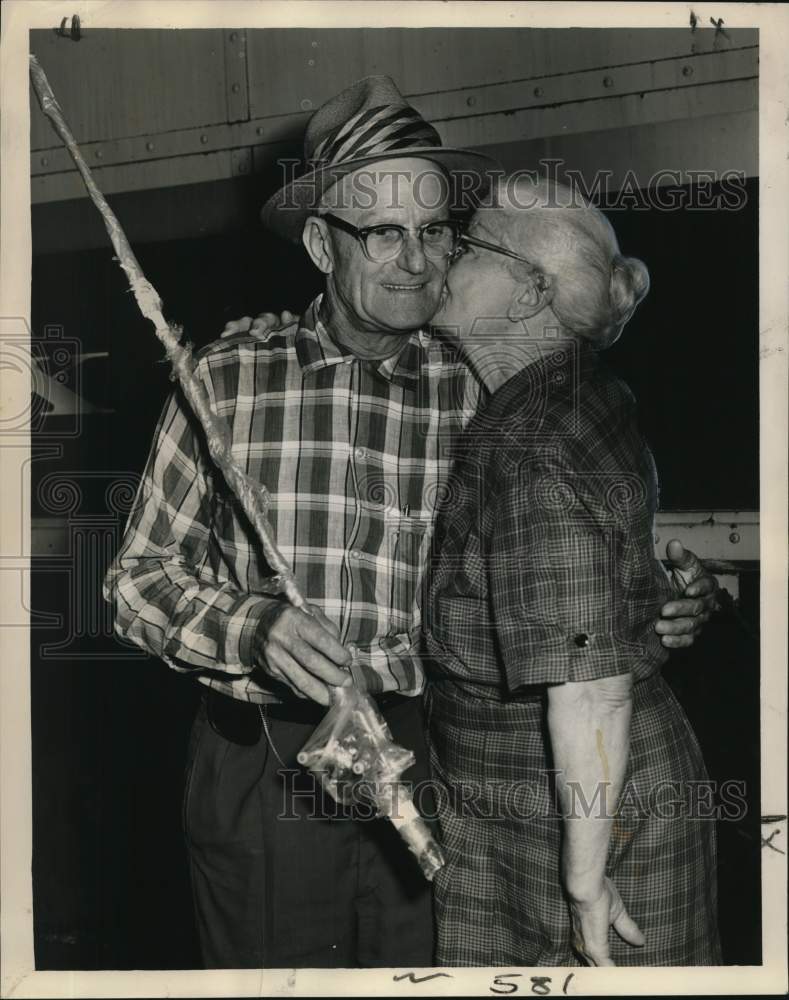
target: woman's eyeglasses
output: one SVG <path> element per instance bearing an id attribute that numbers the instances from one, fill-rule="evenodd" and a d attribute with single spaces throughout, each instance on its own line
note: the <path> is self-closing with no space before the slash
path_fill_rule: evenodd
<path id="1" fill-rule="evenodd" d="M 458 260 L 471 246 L 487 250 L 521 262 L 528 266 L 533 273 L 535 282 L 540 289 L 548 288 L 548 279 L 538 266 L 523 256 L 503 246 L 479 239 L 462 232 L 453 255 L 453 261 Z"/>
<path id="2" fill-rule="evenodd" d="M 468 246 L 476 247 L 494 252 L 522 262 L 535 269 L 534 264 L 526 258 L 507 248 L 499 245 L 470 236 L 465 233 L 461 233 L 454 256 L 457 258 L 461 256 L 465 253 Z"/>

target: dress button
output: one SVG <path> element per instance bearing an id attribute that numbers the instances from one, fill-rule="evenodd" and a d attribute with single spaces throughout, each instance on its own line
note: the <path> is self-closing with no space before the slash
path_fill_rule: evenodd
<path id="1" fill-rule="evenodd" d="M 590 639 L 588 635 L 584 633 L 580 633 L 575 635 L 573 640 L 575 645 L 580 648 L 587 648 L 590 644 Z"/>
<path id="2" fill-rule="evenodd" d="M 361 558 L 361 552 L 357 549 L 355 549 L 351 551 L 351 553 L 352 558 L 359 559 Z"/>
<path id="3" fill-rule="evenodd" d="M 366 455 L 365 449 L 361 447 L 355 449 L 355 454 L 356 458 L 360 460 L 364 459 Z"/>

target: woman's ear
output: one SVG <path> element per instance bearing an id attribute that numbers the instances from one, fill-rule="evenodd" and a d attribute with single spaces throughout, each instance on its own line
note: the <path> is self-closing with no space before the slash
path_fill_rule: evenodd
<path id="1" fill-rule="evenodd" d="M 316 216 L 310 216 L 306 222 L 302 234 L 302 241 L 311 259 L 317 268 L 325 274 L 332 273 L 334 266 L 332 247 L 326 223 Z"/>
<path id="2" fill-rule="evenodd" d="M 533 269 L 524 280 L 518 280 L 508 312 L 508 318 L 514 322 L 530 318 L 536 315 L 549 305 L 553 297 L 553 286 L 551 277 Z"/>

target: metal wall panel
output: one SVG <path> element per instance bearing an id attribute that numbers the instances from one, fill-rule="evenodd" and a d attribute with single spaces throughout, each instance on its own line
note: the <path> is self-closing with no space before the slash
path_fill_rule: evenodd
<path id="1" fill-rule="evenodd" d="M 228 31 L 87 31 L 78 44 L 46 32 L 31 32 L 31 46 L 40 59 L 99 183 L 108 193 L 194 184 L 267 169 L 281 156 L 300 156 L 304 126 L 315 106 L 364 73 L 385 72 L 393 75 L 418 109 L 436 125 L 445 144 L 462 147 L 500 146 L 606 131 L 641 129 L 639 140 L 630 143 L 634 169 L 643 169 L 638 160 L 655 160 L 647 127 L 665 122 L 696 123 L 660 133 L 668 139 L 672 169 L 685 169 L 681 141 L 690 140 L 694 150 L 714 147 L 717 156 L 707 169 L 722 168 L 732 145 L 730 132 L 719 130 L 722 115 L 747 115 L 749 124 L 731 168 L 757 172 L 755 135 L 758 75 L 757 32 L 748 30 L 731 31 L 726 39 L 711 30 L 406 29 L 240 30 Z M 60 201 L 82 196 L 81 181 L 37 106 L 31 121 L 33 203 Z"/>
<path id="2" fill-rule="evenodd" d="M 587 29 L 582 31 L 562 29 L 391 29 L 324 30 L 292 29 L 254 31 L 248 32 L 248 63 L 251 117 L 255 118 L 314 109 L 355 80 L 367 75 L 384 73 L 392 76 L 406 95 L 425 95 L 482 85 L 495 84 L 715 51 L 722 43 L 713 30 L 667 29 Z M 757 44 L 757 32 L 753 30 L 732 31 L 722 46 L 730 48 Z"/>
<path id="3" fill-rule="evenodd" d="M 54 32 L 37 30 L 30 33 L 30 48 L 42 64 L 78 142 L 108 141 L 130 136 L 149 135 L 229 120 L 226 69 L 238 62 L 237 51 L 221 30 L 86 30 L 79 43 L 57 37 Z M 41 150 L 61 145 L 31 94 L 31 150 Z"/>
<path id="4" fill-rule="evenodd" d="M 608 192 L 619 192 L 627 181 L 628 189 L 662 187 L 690 182 L 693 172 L 716 172 L 719 176 L 729 171 L 741 172 L 745 177 L 758 176 L 757 151 L 758 116 L 755 111 L 742 112 L 605 130 L 567 133 L 481 147 L 508 171 L 539 168 L 540 161 L 559 160 L 558 179 L 567 178 L 567 169 L 581 176 L 588 186 L 598 176 Z M 680 171 L 680 178 L 673 177 L 668 171 Z"/>
<path id="5" fill-rule="evenodd" d="M 126 192 L 161 189 L 226 179 L 251 171 L 252 151 L 248 149 L 238 149 L 200 155 L 181 156 L 144 162 L 120 164 L 93 171 L 96 181 L 103 193 L 109 195 Z M 82 179 L 75 169 L 67 173 L 59 173 L 35 178 L 35 203 L 53 202 L 87 197 Z"/>
<path id="6" fill-rule="evenodd" d="M 703 120 L 720 113 L 756 112 L 757 80 L 720 83 L 706 86 L 628 95 L 613 99 L 604 98 L 537 109 L 477 116 L 439 123 L 438 129 L 446 146 L 476 147 L 498 143 L 617 129 L 622 130 L 665 122 L 695 121 L 699 142 L 705 143 Z M 670 165 L 681 169 L 685 164 L 680 161 Z"/>

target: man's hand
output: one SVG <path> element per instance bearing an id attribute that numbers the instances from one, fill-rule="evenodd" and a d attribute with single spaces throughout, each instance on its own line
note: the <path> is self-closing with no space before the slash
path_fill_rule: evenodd
<path id="1" fill-rule="evenodd" d="M 263 336 L 272 330 L 287 326 L 294 322 L 297 317 L 288 310 L 284 310 L 279 317 L 273 312 L 265 312 L 258 315 L 254 320 L 250 316 L 245 316 L 238 319 L 229 321 L 225 326 L 220 337 L 224 338 L 237 333 L 250 333 L 254 335 Z"/>
<path id="2" fill-rule="evenodd" d="M 644 935 L 629 915 L 618 891 L 609 878 L 605 878 L 599 892 L 592 900 L 571 899 L 570 904 L 574 948 L 589 966 L 615 966 L 609 951 L 609 927 L 612 926 L 624 941 L 639 948 L 645 944 Z"/>
<path id="3" fill-rule="evenodd" d="M 681 542 L 675 539 L 667 544 L 667 556 L 671 563 L 675 583 L 680 597 L 665 604 L 661 609 L 661 618 L 655 623 L 655 631 L 660 634 L 663 645 L 670 648 L 686 647 L 691 645 L 716 606 L 717 580 L 705 570 L 697 556 L 692 551 L 684 549 Z"/>
<path id="4" fill-rule="evenodd" d="M 293 607 L 285 608 L 270 628 L 255 638 L 253 652 L 256 663 L 266 674 L 289 687 L 297 697 L 309 698 L 323 705 L 329 705 L 329 685 L 346 686 L 353 682 L 347 667 L 353 658 L 341 643 L 338 629 L 317 607 L 309 605 L 311 615 Z"/>

